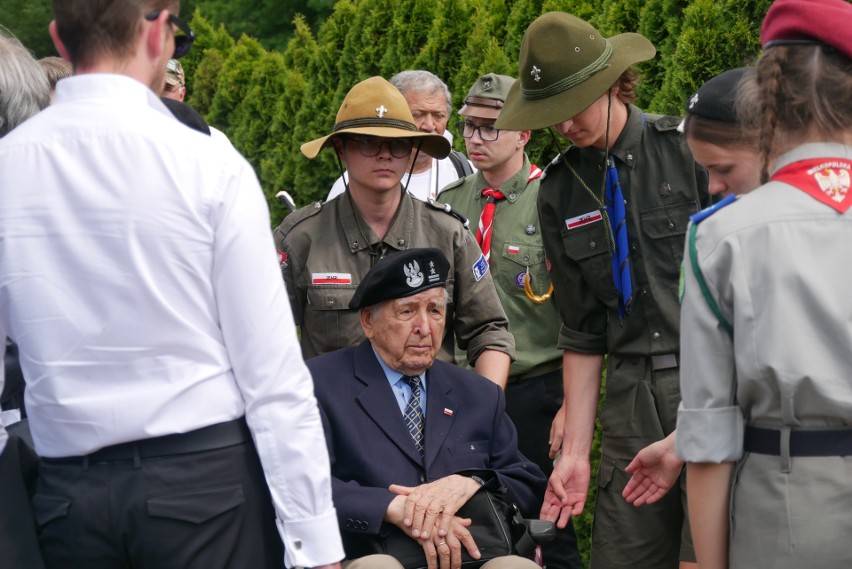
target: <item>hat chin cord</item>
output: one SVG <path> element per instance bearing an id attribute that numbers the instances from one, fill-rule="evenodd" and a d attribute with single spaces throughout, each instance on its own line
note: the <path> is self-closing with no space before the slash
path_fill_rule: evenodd
<path id="1" fill-rule="evenodd" d="M 402 186 L 402 192 L 404 195 L 412 180 L 413 172 L 416 162 L 423 144 L 423 140 L 421 139 L 415 151 L 414 157 L 411 161 L 411 165 L 408 172 L 408 178 L 404 186 Z"/>

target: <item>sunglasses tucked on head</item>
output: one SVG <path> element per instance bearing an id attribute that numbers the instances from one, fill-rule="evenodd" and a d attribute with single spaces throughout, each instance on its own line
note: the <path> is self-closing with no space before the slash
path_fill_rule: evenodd
<path id="1" fill-rule="evenodd" d="M 188 53 L 196 37 L 195 33 L 189 28 L 188 24 L 173 14 L 169 14 L 168 21 L 182 32 L 183 35 L 176 34 L 174 39 L 175 45 L 174 51 L 172 59 L 178 59 Z M 149 21 L 154 21 L 159 17 L 162 11 L 158 10 L 149 13 L 145 15 L 145 19 Z"/>

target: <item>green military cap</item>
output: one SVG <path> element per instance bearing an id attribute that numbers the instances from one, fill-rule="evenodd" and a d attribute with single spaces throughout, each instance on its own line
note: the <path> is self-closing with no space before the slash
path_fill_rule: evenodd
<path id="1" fill-rule="evenodd" d="M 519 58 L 519 80 L 515 82 L 507 97 L 503 109 L 494 126 L 499 129 L 518 130 L 535 130 L 549 127 L 569 119 L 583 111 L 615 84 L 622 73 L 633 64 L 653 58 L 657 49 L 641 34 L 625 33 L 606 38 L 587 22 L 570 14 L 559 12 L 549 12 L 536 19 L 525 32 Z"/>
<path id="2" fill-rule="evenodd" d="M 515 81 L 513 77 L 491 73 L 478 78 L 469 91 L 459 112 L 460 115 L 489 119 L 496 119 L 499 115 L 510 89 Z"/>

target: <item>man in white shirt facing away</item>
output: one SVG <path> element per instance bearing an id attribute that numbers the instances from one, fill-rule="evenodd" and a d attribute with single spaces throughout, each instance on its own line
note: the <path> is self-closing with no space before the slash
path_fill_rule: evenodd
<path id="1" fill-rule="evenodd" d="M 419 131 L 440 134 L 452 142 L 452 134 L 446 130 L 451 110 L 451 94 L 446 84 L 431 72 L 424 70 L 407 70 L 396 74 L 389 80 L 403 95 L 410 109 L 416 125 Z M 451 151 L 450 155 L 442 159 L 436 159 L 422 152 L 418 154 L 412 168 L 410 162 L 402 179 L 402 183 L 408 193 L 422 201 L 436 200 L 438 193 L 447 185 L 475 171 L 467 159 L 461 152 Z M 326 201 L 330 201 L 345 191 L 348 180 L 348 172 L 344 172 L 334 183 Z"/>
<path id="2" fill-rule="evenodd" d="M 17 341 L 27 386 L 26 400 L 36 449 L 43 459 L 33 504 L 40 531 L 40 542 L 47 567 L 136 568 L 338 567 L 343 555 L 330 489 L 329 464 L 310 374 L 302 361 L 270 234 L 267 206 L 252 167 L 234 151 L 177 122 L 158 99 L 168 59 L 186 53 L 194 34 L 178 16 L 177 0 L 57 0 L 50 32 L 59 53 L 74 64 L 75 75 L 59 83 L 56 103 L 0 141 L 0 334 Z"/>

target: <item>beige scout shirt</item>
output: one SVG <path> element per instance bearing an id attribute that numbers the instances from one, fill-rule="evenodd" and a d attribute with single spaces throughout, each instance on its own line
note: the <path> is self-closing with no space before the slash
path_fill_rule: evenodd
<path id="1" fill-rule="evenodd" d="M 375 261 L 393 251 L 419 247 L 436 247 L 444 251 L 451 265 L 447 286 L 450 299 L 447 314 L 447 325 L 441 359 L 453 361 L 453 337 L 473 365 L 483 350 L 490 349 L 507 353 L 514 359 L 514 340 L 508 329 L 508 321 L 499 301 L 486 263 L 473 237 L 457 218 L 404 194 L 395 219 L 383 239 L 378 239 L 364 219 L 355 210 L 347 193 L 329 202 L 312 204 L 288 216 L 273 233 L 282 263 L 282 271 L 296 322 L 301 328 L 301 346 L 305 358 L 357 344 L 364 339 L 357 310 L 349 310 L 348 304 L 357 287 Z"/>
<path id="2" fill-rule="evenodd" d="M 794 187 L 772 181 L 702 221 L 698 227 L 696 242 L 699 264 L 713 298 L 734 329 L 734 341 L 729 338 L 705 300 L 694 275 L 687 249 L 681 328 L 682 332 L 681 405 L 678 416 L 677 453 L 690 462 L 718 462 L 738 460 L 743 454 L 743 423 L 772 428 L 827 428 L 852 425 L 852 296 L 849 292 L 852 275 L 852 209 L 842 215 Z M 852 157 L 852 147 L 834 144 L 806 144 L 778 158 L 776 169 L 799 160 L 821 157 Z"/>

